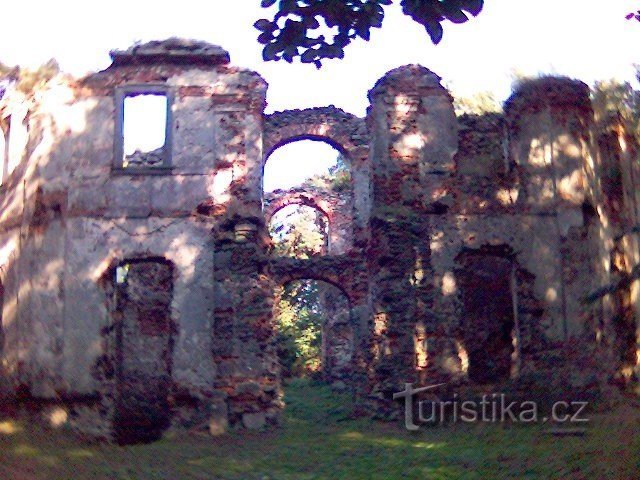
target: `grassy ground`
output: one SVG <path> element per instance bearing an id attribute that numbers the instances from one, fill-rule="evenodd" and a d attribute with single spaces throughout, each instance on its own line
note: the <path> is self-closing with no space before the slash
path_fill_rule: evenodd
<path id="1" fill-rule="evenodd" d="M 640 410 L 627 405 L 607 414 L 594 417 L 584 437 L 553 437 L 544 426 L 484 425 L 457 425 L 426 429 L 412 435 L 398 426 L 346 418 L 348 397 L 337 395 L 325 387 L 311 386 L 305 381 L 295 381 L 287 390 L 287 420 L 281 428 L 265 432 L 237 432 L 215 439 L 203 434 L 176 435 L 151 445 L 127 447 L 83 443 L 60 431 L 45 431 L 20 421 L 0 420 L 0 479 L 22 480 L 41 479 L 208 479 L 249 480 L 364 479 L 368 480 L 417 479 L 640 479 Z"/>

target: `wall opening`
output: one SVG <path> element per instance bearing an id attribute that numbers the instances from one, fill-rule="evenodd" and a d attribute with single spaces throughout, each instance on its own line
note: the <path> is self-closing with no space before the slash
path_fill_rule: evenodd
<path id="1" fill-rule="evenodd" d="M 329 383 L 340 381 L 346 384 L 352 370 L 352 360 L 354 348 L 354 333 L 351 320 L 351 312 L 349 300 L 342 290 L 328 282 L 305 279 L 290 282 L 283 286 L 277 296 L 275 317 L 278 332 L 276 343 L 283 378 L 287 379 L 305 377 L 310 377 L 324 380 Z"/>
<path id="2" fill-rule="evenodd" d="M 460 288 L 463 319 L 462 323 L 464 347 L 468 356 L 468 375 L 471 381 L 478 383 L 494 383 L 509 380 L 512 367 L 514 328 L 515 324 L 513 298 L 513 261 L 510 257 L 500 255 L 495 252 L 481 252 L 465 252 L 457 258 L 461 266 L 457 273 L 457 282 Z"/>
<path id="3" fill-rule="evenodd" d="M 171 107 L 172 101 L 170 93 L 165 86 L 128 86 L 118 90 L 117 101 L 116 143 L 115 168 L 134 170 L 139 169 L 154 169 L 170 166 Z"/>
<path id="4" fill-rule="evenodd" d="M 140 259 L 121 263 L 112 274 L 114 300 L 111 314 L 115 332 L 115 353 L 116 379 L 114 397 L 113 428 L 114 440 L 120 444 L 144 443 L 159 439 L 171 422 L 169 396 L 172 381 L 171 366 L 174 331 L 174 325 L 171 318 L 171 306 L 173 291 L 173 266 L 164 259 Z"/>
<path id="5" fill-rule="evenodd" d="M 272 152 L 265 164 L 263 178 L 263 204 L 266 217 L 270 224 L 271 235 L 276 245 L 275 253 L 282 255 L 284 251 L 292 249 L 278 247 L 284 239 L 295 237 L 293 225 L 300 239 L 300 232 L 307 232 L 306 238 L 313 239 L 313 248 L 307 249 L 318 254 L 340 254 L 350 248 L 353 224 L 353 192 L 350 168 L 346 157 L 339 151 L 324 141 L 314 140 L 297 140 L 279 147 Z M 320 237 L 325 237 L 324 244 L 318 245 Z"/>
<path id="6" fill-rule="evenodd" d="M 7 179 L 16 168 L 22 161 L 24 157 L 29 138 L 29 113 L 26 105 L 16 105 L 12 110 L 10 115 L 3 118 L 0 122 L 0 129 L 2 134 L 0 136 L 0 164 L 1 168 L 0 177 L 0 184 L 5 183 Z"/>
<path id="7" fill-rule="evenodd" d="M 324 255 L 328 252 L 329 242 L 329 224 L 327 216 L 319 209 L 305 205 L 293 204 L 284 207 L 275 213 L 271 218 L 269 224 L 269 230 L 274 246 L 273 253 L 278 256 L 291 256 L 297 258 L 308 258 L 318 255 Z"/>
<path id="8" fill-rule="evenodd" d="M 304 139 L 284 144 L 270 153 L 265 163 L 263 171 L 263 192 L 269 193 L 279 190 L 287 190 L 306 187 L 324 189 L 331 187 L 346 188 L 350 186 L 350 168 L 347 158 L 338 150 L 325 141 Z"/>

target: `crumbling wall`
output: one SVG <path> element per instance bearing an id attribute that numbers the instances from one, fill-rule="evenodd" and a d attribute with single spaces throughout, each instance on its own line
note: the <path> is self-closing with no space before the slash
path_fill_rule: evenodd
<path id="1" fill-rule="evenodd" d="M 405 382 L 418 382 L 426 378 L 427 369 L 432 363 L 431 353 L 423 348 L 423 340 L 442 328 L 433 309 L 433 292 L 430 235 L 430 213 L 446 211 L 449 201 L 442 183 L 454 169 L 453 156 L 457 147 L 457 130 L 451 98 L 434 73 L 420 66 L 410 65 L 393 70 L 379 81 L 369 94 L 372 103 L 366 120 L 372 131 L 371 161 L 372 167 L 373 208 L 369 227 L 371 231 L 371 245 L 367 255 L 375 320 L 373 351 L 372 391 L 377 400 L 377 413 L 384 416 L 393 410 L 392 394 L 401 390 Z"/>
<path id="2" fill-rule="evenodd" d="M 113 54 L 120 59 L 109 69 L 77 81 L 57 76 L 38 95 L 32 107 L 30 141 L 25 160 L 6 180 L 0 199 L 2 207 L 4 282 L 7 292 L 5 311 L 7 346 L 2 356 L 12 383 L 38 399 L 64 403 L 71 426 L 107 438 L 110 429 L 99 427 L 105 416 L 100 399 L 109 395 L 103 380 L 108 353 L 104 333 L 110 324 L 102 278 L 111 267 L 126 258 L 164 257 L 176 267 L 170 311 L 178 329 L 173 347 L 171 387 L 175 425 L 206 426 L 212 402 L 213 380 L 216 371 L 211 359 L 213 311 L 213 240 L 210 233 L 217 221 L 209 214 L 213 205 L 223 208 L 233 186 L 221 172 L 233 166 L 235 176 L 253 160 L 258 168 L 252 180 L 256 187 L 242 199 L 260 211 L 260 132 L 265 83 L 255 74 L 229 66 L 217 56 L 203 60 L 190 48 L 175 51 L 165 46 L 162 54 L 141 48 Z M 174 93 L 171 156 L 171 168 L 164 171 L 131 172 L 114 170 L 116 91 L 120 85 L 161 84 Z"/>
<path id="3" fill-rule="evenodd" d="M 639 299 L 639 251 L 638 182 L 640 171 L 638 160 L 638 141 L 626 128 L 619 115 L 612 115 L 601 119 L 597 125 L 594 141 L 597 145 L 595 170 L 599 181 L 598 202 L 598 229 L 594 234 L 605 240 L 600 247 L 599 256 L 608 268 L 598 280 L 598 288 L 593 291 L 589 301 L 596 304 L 602 301 L 611 321 L 601 324 L 602 334 L 611 345 L 611 362 L 616 367 L 615 383 L 624 387 L 638 381 L 640 358 L 640 333 L 638 317 Z"/>
<path id="4" fill-rule="evenodd" d="M 597 248 L 603 240 L 596 237 L 594 213 L 597 202 L 590 190 L 595 181 L 590 170 L 594 162 L 589 133 L 592 129 L 593 117 L 588 88 L 584 83 L 563 78 L 543 78 L 538 80 L 523 83 L 505 105 L 510 128 L 510 150 L 519 168 L 527 207 L 538 215 L 546 215 L 552 220 L 559 252 L 560 276 L 556 292 L 561 315 L 557 317 L 554 326 L 545 329 L 546 336 L 550 341 L 547 349 L 541 347 L 533 369 L 539 374 L 554 371 L 552 383 L 589 391 L 606 388 L 606 381 L 602 372 L 610 369 L 610 365 L 603 360 L 604 350 L 596 343 L 597 327 L 594 319 L 601 316 L 598 305 L 586 305 L 585 299 L 595 286 L 602 264 Z M 543 299 L 548 303 L 549 297 Z"/>
<path id="5" fill-rule="evenodd" d="M 333 107 L 264 114 L 266 84 L 257 74 L 230 66 L 227 52 L 205 43 L 172 39 L 113 53 L 112 67 L 79 80 L 57 76 L 28 100 L 22 123 L 29 130 L 23 158 L 4 179 L 0 195 L 0 276 L 4 294 L 0 330 L 0 371 L 7 390 L 27 392 L 34 400 L 58 404 L 71 427 L 103 438 L 114 438 L 118 363 L 113 355 L 116 318 L 112 288 L 105 281 L 119 264 L 154 258 L 171 265 L 171 296 L 162 296 L 161 314 L 143 313 L 146 320 L 171 321 L 171 336 L 153 335 L 155 360 L 167 361 L 162 379 L 169 392 L 160 409 L 174 428 L 206 428 L 218 435 L 232 423 L 255 429 L 278 421 L 283 403 L 274 339 L 274 297 L 279 287 L 295 279 L 319 279 L 337 286 L 349 298 L 349 321 L 327 325 L 326 351 L 339 378 L 357 391 L 362 402 L 372 399 L 376 414 L 388 418 L 400 412 L 391 397 L 408 383 L 446 383 L 454 389 L 489 381 L 530 391 L 559 388 L 600 392 L 611 378 L 627 385 L 638 373 L 638 186 L 637 145 L 614 124 L 595 131 L 586 85 L 564 78 L 546 78 L 522 84 L 507 102 L 504 114 L 455 117 L 450 95 L 433 72 L 414 64 L 388 72 L 369 93 L 371 104 L 365 121 Z M 304 189 L 262 196 L 263 163 L 275 148 L 299 139 L 325 140 L 345 155 L 351 171 L 352 198 Z M 170 104 L 168 135 L 162 148 L 163 163 L 143 168 L 122 163 L 119 127 L 122 93 L 146 91 L 164 92 Z M 266 226 L 271 215 L 287 203 L 309 204 L 325 211 L 334 224 L 329 255 L 303 259 L 273 257 Z M 499 362 L 496 378 L 482 378 L 473 372 L 479 357 L 480 365 Z M 495 294 L 483 292 L 481 274 L 496 271 Z M 475 313 L 496 307 L 495 298 L 501 298 L 500 325 L 492 324 L 493 315 Z M 498 330 L 503 341 L 492 347 L 488 337 Z M 134 330 L 130 341 L 139 347 L 144 343 Z M 10 104 L 1 99 L 2 119 Z"/>
<path id="6" fill-rule="evenodd" d="M 248 429 L 262 428 L 268 423 L 273 424 L 279 421 L 282 399 L 278 363 L 273 337 L 275 332 L 273 313 L 275 285 L 267 271 L 267 251 L 268 239 L 263 225 L 229 222 L 223 224 L 216 233 L 215 263 L 215 289 L 212 355 L 217 368 L 214 385 L 228 401 L 228 418 L 217 421 L 245 424 Z"/>
<path id="7" fill-rule="evenodd" d="M 370 193 L 369 133 L 364 120 L 332 106 L 327 107 L 277 112 L 265 117 L 264 130 L 264 162 L 274 150 L 293 141 L 309 139 L 325 141 L 344 155 L 350 172 L 350 191 L 354 198 L 349 209 L 354 220 L 352 225 L 354 240 L 360 248 L 366 243 L 366 227 L 371 206 Z"/>

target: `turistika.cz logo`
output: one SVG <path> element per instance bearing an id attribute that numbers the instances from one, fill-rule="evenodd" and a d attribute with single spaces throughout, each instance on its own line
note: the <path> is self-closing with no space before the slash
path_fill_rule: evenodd
<path id="1" fill-rule="evenodd" d="M 478 399 L 460 399 L 456 393 L 450 400 L 441 400 L 436 395 L 434 399 L 426 400 L 417 400 L 417 396 L 426 392 L 433 392 L 446 384 L 440 384 L 414 388 L 412 383 L 405 383 L 405 390 L 394 394 L 393 399 L 404 399 L 405 423 L 407 430 L 414 431 L 418 430 L 420 424 L 451 423 L 461 422 L 468 423 L 484 422 L 489 423 L 509 422 L 518 423 L 545 423 L 550 421 L 560 424 L 582 424 L 590 421 L 584 414 L 589 402 L 577 401 L 558 401 L 552 404 L 549 415 L 543 415 L 536 401 L 509 401 L 508 396 L 502 393 L 486 394 Z"/>

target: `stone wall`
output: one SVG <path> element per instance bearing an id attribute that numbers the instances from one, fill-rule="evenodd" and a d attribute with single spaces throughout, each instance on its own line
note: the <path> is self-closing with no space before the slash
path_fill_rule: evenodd
<path id="1" fill-rule="evenodd" d="M 118 419 L 133 399 L 134 411 L 161 390 L 136 389 L 148 366 L 163 364 L 162 375 L 148 385 L 167 384 L 157 428 L 197 428 L 219 433 L 234 424 L 256 429 L 277 422 L 284 404 L 274 341 L 273 307 L 278 288 L 294 279 L 321 279 L 339 288 L 349 301 L 349 321 L 327 326 L 341 331 L 325 338 L 325 349 L 335 351 L 336 378 L 356 391 L 361 402 L 385 418 L 400 412 L 391 397 L 407 383 L 445 383 L 461 392 L 468 387 L 561 388 L 606 393 L 611 382 L 626 385 L 638 380 L 638 356 L 638 145 L 616 119 L 595 125 L 586 85 L 566 78 L 547 78 L 523 83 L 506 103 L 504 114 L 455 117 L 451 97 L 433 71 L 411 64 L 388 72 L 373 88 L 366 120 L 332 107 L 264 114 L 266 83 L 255 73 L 230 66 L 226 51 L 200 42 L 172 39 L 114 52 L 111 67 L 81 79 L 58 76 L 27 98 L 10 91 L 0 101 L 2 119 L 21 106 L 28 135 L 22 158 L 3 179 L 0 195 L 0 249 L 2 308 L 0 327 L 0 398 L 8 399 L 14 391 L 36 403 L 58 405 L 71 428 L 121 442 Z M 262 187 L 263 164 L 274 148 L 299 139 L 324 140 L 344 154 L 352 174 L 349 197 L 302 189 L 264 198 Z M 124 165 L 119 127 L 123 96 L 147 91 L 164 94 L 169 102 L 166 144 L 153 155 L 169 154 L 168 164 Z M 304 259 L 274 257 L 266 226 L 273 213 L 291 202 L 314 206 L 327 214 L 333 227 L 328 255 Z M 116 300 L 118 267 L 148 264 L 170 266 L 171 287 L 150 306 L 143 299 L 130 316 Z M 142 348 L 150 341 L 149 362 L 138 376 L 119 352 L 125 341 Z M 496 375 L 477 374 L 495 364 Z"/>

